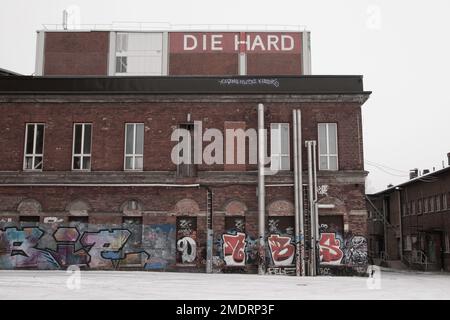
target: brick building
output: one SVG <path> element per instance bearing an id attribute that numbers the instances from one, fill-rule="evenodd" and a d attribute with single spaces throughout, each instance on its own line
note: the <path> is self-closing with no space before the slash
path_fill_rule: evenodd
<path id="1" fill-rule="evenodd" d="M 296 274 L 299 259 L 302 274 L 350 274 L 364 272 L 367 262 L 367 214 L 365 202 L 361 107 L 371 93 L 363 90 L 362 76 L 306 76 L 302 33 L 261 34 L 276 52 L 252 52 L 262 49 L 261 41 L 243 48 L 230 37 L 223 35 L 223 49 L 229 41 L 234 49 L 229 52 L 180 52 L 159 56 L 162 76 L 150 73 L 152 66 L 137 76 L 133 72 L 117 75 L 118 70 L 129 72 L 133 53 L 110 60 L 111 48 L 130 48 L 132 41 L 150 41 L 143 33 L 133 39 L 106 32 L 38 32 L 37 73 L 45 76 L 0 76 L 0 148 L 5 151 L 0 154 L 0 269 L 23 268 L 58 269 L 73 265 L 88 269 L 133 269 L 206 272 L 256 272 L 258 265 L 267 273 Z M 211 128 L 225 133 L 226 129 L 267 129 L 269 165 L 238 161 L 239 148 L 231 152 L 223 149 L 224 158 L 231 157 L 231 162 L 175 164 L 171 155 L 178 142 L 172 139 L 175 130 L 181 129 L 203 139 L 199 145 L 206 151 L 212 140 L 204 135 Z M 162 51 L 177 48 L 184 40 L 182 34 L 162 34 Z M 264 141 L 259 135 L 255 141 L 248 136 L 245 145 L 249 149 Z M 304 142 L 317 141 L 317 153 L 308 153 Z M 176 155 L 192 158 L 193 148 Z M 293 40 L 292 45 L 280 43 L 284 35 Z M 283 47 L 296 49 L 296 53 L 277 52 Z M 298 234 L 298 217 L 303 221 L 302 234 Z M 219 46 L 217 37 L 204 46 Z M 224 143 L 240 139 L 224 135 Z M 269 167 L 276 174 L 261 175 Z M 313 172 L 317 182 L 307 182 Z M 295 116 L 294 110 L 301 112 L 301 118 Z M 319 221 L 313 225 L 315 211 Z M 199 32 L 197 42 L 204 36 Z M 137 65 L 147 65 L 141 60 Z"/>
<path id="2" fill-rule="evenodd" d="M 449 242 L 450 222 L 449 216 L 450 208 L 450 160 L 448 166 L 430 173 L 424 170 L 424 174 L 420 176 L 417 169 L 411 170 L 409 181 L 368 196 L 368 205 L 369 217 L 368 221 L 369 239 L 369 250 L 374 258 L 379 258 L 389 264 L 393 261 L 398 261 L 411 268 L 425 270 L 441 270 L 450 271 L 450 246 Z"/>

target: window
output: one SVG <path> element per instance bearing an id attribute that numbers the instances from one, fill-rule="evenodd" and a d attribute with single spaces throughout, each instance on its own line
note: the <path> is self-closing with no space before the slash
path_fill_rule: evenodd
<path id="1" fill-rule="evenodd" d="M 442 209 L 444 210 L 448 209 L 447 196 L 447 194 L 443 194 L 442 196 L 442 200 L 443 204 Z"/>
<path id="2" fill-rule="evenodd" d="M 125 170 L 143 170 L 143 151 L 144 129 L 144 124 L 140 123 L 128 123 L 125 127 Z"/>
<path id="3" fill-rule="evenodd" d="M 88 224 L 89 220 L 89 216 L 69 216 L 68 218 L 69 224 L 73 225 L 84 224 Z"/>
<path id="4" fill-rule="evenodd" d="M 91 146 L 92 128 L 91 124 L 82 123 L 74 124 L 73 143 L 73 149 L 72 170 L 91 170 Z"/>
<path id="5" fill-rule="evenodd" d="M 442 211 L 441 210 L 441 198 L 440 196 L 436 196 L 435 198 L 436 204 L 436 212 Z"/>
<path id="6" fill-rule="evenodd" d="M 411 203 L 411 214 L 414 215 L 416 214 L 416 203 L 417 202 L 413 201 Z"/>
<path id="7" fill-rule="evenodd" d="M 418 202 L 417 214 L 419 215 L 422 214 L 423 210 L 423 203 L 422 199 L 419 199 Z"/>
<path id="8" fill-rule="evenodd" d="M 116 57 L 116 72 L 119 73 L 126 73 L 127 71 L 127 57 L 123 56 L 118 56 L 120 57 Z"/>
<path id="9" fill-rule="evenodd" d="M 188 139 L 190 144 L 188 149 L 184 148 L 178 152 L 178 156 L 181 158 L 186 160 L 186 162 L 179 159 L 179 163 L 177 166 L 177 176 L 182 177 L 195 177 L 197 173 L 197 166 L 194 160 L 194 151 L 195 151 L 194 147 L 195 123 L 185 123 L 179 125 L 179 128 L 185 130 L 186 134 L 182 139 Z M 187 135 L 187 132 L 189 132 L 189 135 Z"/>
<path id="10" fill-rule="evenodd" d="M 149 33 L 145 32 L 118 32 L 116 36 L 115 63 L 116 61 L 115 72 L 116 75 L 163 75 L 163 32 L 153 32 Z"/>
<path id="11" fill-rule="evenodd" d="M 272 123 L 271 126 L 271 170 L 290 170 L 289 142 L 289 123 Z"/>
<path id="12" fill-rule="evenodd" d="M 319 155 L 319 170 L 338 170 L 338 162 L 337 139 L 337 123 L 319 123 L 318 126 Z"/>
<path id="13" fill-rule="evenodd" d="M 20 227 L 29 227 L 38 226 L 40 221 L 40 217 L 38 216 L 21 216 L 20 215 L 19 220 Z"/>
<path id="14" fill-rule="evenodd" d="M 404 250 L 407 251 L 411 251 L 412 249 L 412 240 L 410 235 L 406 235 L 408 236 L 404 237 L 404 242 L 405 246 Z"/>
<path id="15" fill-rule="evenodd" d="M 445 253 L 450 253 L 450 245 L 449 236 L 448 232 L 444 232 L 444 245 Z"/>
<path id="16" fill-rule="evenodd" d="M 434 197 L 430 197 L 429 201 L 430 207 L 430 212 L 434 212 L 435 208 Z"/>
<path id="17" fill-rule="evenodd" d="M 43 166 L 43 154 L 44 132 L 44 124 L 26 124 L 25 142 L 24 163 L 24 170 L 42 170 Z"/>
<path id="18" fill-rule="evenodd" d="M 429 198 L 425 198 L 424 201 L 424 211 L 422 212 L 427 213 L 429 212 L 428 199 Z"/>

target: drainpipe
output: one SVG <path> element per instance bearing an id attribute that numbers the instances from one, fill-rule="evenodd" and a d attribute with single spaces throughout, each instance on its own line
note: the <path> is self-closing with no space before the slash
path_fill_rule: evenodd
<path id="1" fill-rule="evenodd" d="M 313 192 L 314 213 L 315 229 L 315 237 L 314 248 L 316 256 L 316 260 L 315 271 L 317 275 L 318 273 L 318 269 L 320 260 L 318 247 L 320 235 L 319 234 L 319 222 L 318 209 L 318 205 L 317 200 L 318 202 L 317 187 L 317 172 L 316 149 L 317 142 L 312 140 L 313 165 L 313 183 L 314 187 Z"/>
<path id="2" fill-rule="evenodd" d="M 301 111 L 297 109 L 297 138 L 298 142 L 297 146 L 298 152 L 298 163 L 297 167 L 298 171 L 298 190 L 299 212 L 299 225 L 300 249 L 301 275 L 305 277 L 305 259 L 304 228 L 304 218 L 303 197 L 303 193 L 302 160 L 302 143 L 301 120 Z"/>
<path id="3" fill-rule="evenodd" d="M 265 147 L 264 124 L 264 105 L 260 103 L 258 105 L 258 222 L 259 244 L 259 257 L 258 274 L 263 275 L 265 274 L 265 198 L 264 175 L 264 169 Z"/>
<path id="4" fill-rule="evenodd" d="M 293 147 L 294 155 L 294 188 L 295 210 L 295 235 L 296 257 L 296 276 L 301 276 L 301 268 L 300 245 L 300 233 L 299 210 L 299 205 L 300 207 L 299 198 L 299 189 L 302 187 L 299 187 L 298 166 L 299 166 L 298 145 L 298 138 L 297 125 L 298 127 L 297 118 L 297 110 L 292 110 L 293 120 L 293 131 L 294 149 Z"/>
<path id="5" fill-rule="evenodd" d="M 310 247 L 310 275 L 315 276 L 316 274 L 316 252 L 315 248 L 316 240 L 316 234 L 315 207 L 313 190 L 314 188 L 313 170 L 312 151 L 312 141 L 306 141 L 305 143 L 307 148 L 308 160 L 308 193 L 310 213 L 310 229 L 311 237 L 310 242 L 311 240 Z"/>

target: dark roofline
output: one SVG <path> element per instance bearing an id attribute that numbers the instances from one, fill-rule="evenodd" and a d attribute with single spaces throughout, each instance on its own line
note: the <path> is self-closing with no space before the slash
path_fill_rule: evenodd
<path id="1" fill-rule="evenodd" d="M 329 76 L 322 75 L 318 76 L 269 76 L 147 76 L 143 77 L 129 76 L 41 76 L 0 77 L 0 94 L 124 94 L 235 94 L 364 94 L 368 95 L 372 92 L 363 91 L 363 77 L 359 75 Z"/>
<path id="2" fill-rule="evenodd" d="M 424 182 L 423 179 L 424 178 L 435 176 L 445 173 L 450 170 L 450 166 L 429 173 L 415 178 L 391 187 L 378 192 L 372 194 L 368 194 L 368 196 L 377 196 L 395 191 L 397 188 L 405 186 L 410 184 Z"/>
<path id="3" fill-rule="evenodd" d="M 0 77 L 3 76 L 22 76 L 21 74 L 14 72 L 13 71 L 1 68 L 0 69 Z"/>

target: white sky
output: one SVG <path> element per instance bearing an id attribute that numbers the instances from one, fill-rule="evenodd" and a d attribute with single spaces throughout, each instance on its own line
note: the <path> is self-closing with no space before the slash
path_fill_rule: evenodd
<path id="1" fill-rule="evenodd" d="M 450 149 L 450 96 L 448 90 L 450 70 L 450 48 L 448 32 L 450 28 L 450 0 L 421 1 L 405 0 L 323 0 L 307 1 L 297 0 L 219 1 L 207 0 L 189 1 L 161 0 L 157 1 L 139 0 L 44 0 L 34 1 L 16 0 L 12 1 L 2 0 L 0 15 L 0 67 L 26 74 L 34 73 L 35 45 L 35 30 L 41 29 L 43 24 L 60 24 L 62 20 L 62 10 L 76 4 L 80 9 L 81 24 L 107 24 L 118 21 L 168 22 L 174 24 L 270 24 L 305 25 L 312 34 L 312 74 L 360 74 L 364 76 L 364 88 L 374 92 L 363 108 L 364 153 L 366 161 L 383 165 L 382 170 L 366 163 L 366 170 L 370 171 L 367 186 L 368 193 L 384 189 L 389 182 L 394 184 L 406 181 L 409 168 L 442 168 L 442 163 Z"/>

